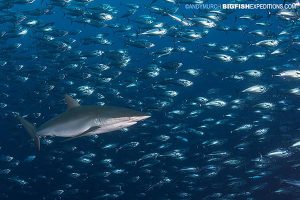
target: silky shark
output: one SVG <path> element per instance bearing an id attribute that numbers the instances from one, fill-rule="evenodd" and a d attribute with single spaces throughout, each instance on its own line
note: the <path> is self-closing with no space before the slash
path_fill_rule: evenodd
<path id="1" fill-rule="evenodd" d="M 146 119 L 150 117 L 150 115 L 130 109 L 121 107 L 109 106 L 85 105 L 81 105 L 69 95 L 65 95 L 65 99 L 67 106 L 68 110 L 46 122 L 36 129 L 33 125 L 22 117 L 18 115 L 18 119 L 26 130 L 33 139 L 37 150 L 40 150 L 40 137 L 46 136 L 50 136 L 65 137 L 74 138 L 91 135 L 105 133 L 122 129 L 131 126 L 135 124 L 139 121 Z"/>

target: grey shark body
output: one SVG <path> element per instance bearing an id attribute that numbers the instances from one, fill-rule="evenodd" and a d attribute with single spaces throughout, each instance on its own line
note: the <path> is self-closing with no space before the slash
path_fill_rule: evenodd
<path id="1" fill-rule="evenodd" d="M 23 118 L 18 116 L 18 118 L 31 137 L 34 139 L 36 147 L 39 151 L 40 147 L 40 143 L 39 138 L 42 136 L 48 136 L 67 137 L 74 138 L 83 136 L 87 136 L 97 134 L 105 133 L 114 131 L 131 126 L 135 124 L 139 121 L 149 118 L 150 116 L 144 113 L 130 109 L 121 107 L 107 106 L 80 106 L 78 102 L 71 97 L 66 94 L 65 99 L 68 106 L 68 110 L 54 118 L 46 122 L 36 129 L 33 125 Z"/>

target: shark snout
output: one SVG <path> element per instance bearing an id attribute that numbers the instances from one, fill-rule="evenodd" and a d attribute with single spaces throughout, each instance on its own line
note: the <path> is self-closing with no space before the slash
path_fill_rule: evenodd
<path id="1" fill-rule="evenodd" d="M 150 115 L 144 115 L 142 116 L 138 116 L 130 117 L 130 121 L 132 122 L 136 122 L 144 120 L 151 117 Z"/>

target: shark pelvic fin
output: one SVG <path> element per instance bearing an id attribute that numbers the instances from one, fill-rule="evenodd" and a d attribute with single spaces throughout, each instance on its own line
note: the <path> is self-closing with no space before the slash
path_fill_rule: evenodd
<path id="1" fill-rule="evenodd" d="M 67 105 L 68 110 L 69 109 L 73 109 L 72 108 L 80 106 L 80 104 L 74 99 L 70 96 L 66 94 L 65 97 L 65 101 Z"/>
<path id="2" fill-rule="evenodd" d="M 40 140 L 38 136 L 36 134 L 36 128 L 29 122 L 20 116 L 17 116 L 18 119 L 21 123 L 27 132 L 31 137 L 34 141 L 36 147 L 39 152 L 40 149 Z"/>

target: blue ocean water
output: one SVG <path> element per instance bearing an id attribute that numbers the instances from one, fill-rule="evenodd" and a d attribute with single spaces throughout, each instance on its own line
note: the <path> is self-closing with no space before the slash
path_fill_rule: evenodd
<path id="1" fill-rule="evenodd" d="M 0 110 L 1 140 L 0 147 L 0 199 L 250 199 L 300 199 L 299 151 L 300 81 L 300 28 L 299 6 L 292 9 L 221 9 L 221 4 L 229 3 L 242 4 L 271 4 L 283 5 L 283 1 L 258 1 L 248 0 L 224 1 L 176 0 L 126 1 L 77 0 L 2 0 L 0 4 Z M 65 141 L 60 137 L 41 137 L 41 150 L 37 152 L 32 141 L 16 117 L 21 115 L 37 127 L 67 110 L 64 99 L 64 94 L 69 94 L 83 105 L 109 105 L 129 108 L 149 114 L 150 118 L 122 130 Z M 199 9 L 204 5 L 215 5 L 217 9 Z M 292 1 L 285 1 L 286 5 L 291 6 Z"/>

